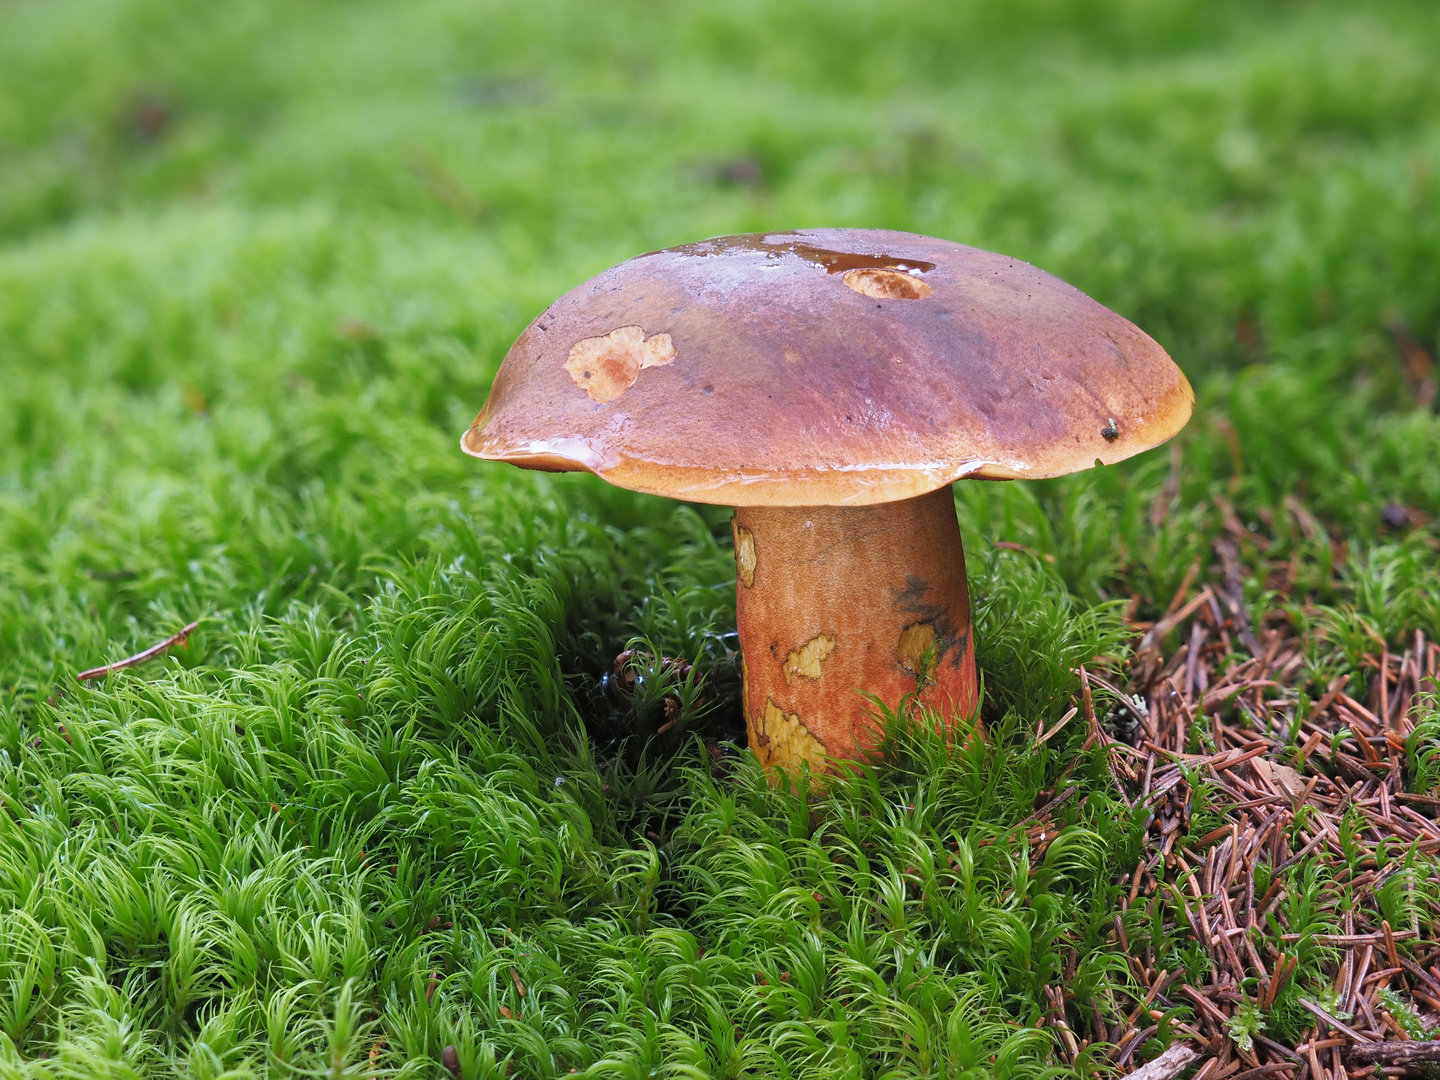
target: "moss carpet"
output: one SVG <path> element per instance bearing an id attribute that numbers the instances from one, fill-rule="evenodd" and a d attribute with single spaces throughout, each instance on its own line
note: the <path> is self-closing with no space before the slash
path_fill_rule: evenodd
<path id="1" fill-rule="evenodd" d="M 1079 663 L 1124 684 L 1144 625 L 1226 575 L 1217 540 L 1234 551 L 1246 615 L 1301 639 L 1300 662 L 1268 699 L 1279 718 L 1301 715 L 1340 678 L 1364 701 L 1383 662 L 1440 633 L 1440 440 L 1434 364 L 1440 307 L 1440 10 L 1424 2 L 1037 0 L 894 6 L 852 2 L 532 3 L 15 0 L 0 4 L 0 1076 L 927 1077 L 1100 1074 L 1120 1056 L 1092 1015 L 1144 999 L 1130 953 L 1199 982 L 1214 961 L 1197 940 L 1124 903 L 1148 825 L 1080 722 L 1035 745 L 1077 701 Z M 770 788 L 740 747 L 728 512 L 635 496 L 582 476 L 539 476 L 465 459 L 456 447 L 510 341 L 555 295 L 631 254 L 720 233 L 825 225 L 895 228 L 943 236 L 1031 260 L 1136 321 L 1169 349 L 1198 389 L 1197 416 L 1172 449 L 1056 482 L 956 485 L 970 567 L 988 738 L 961 749 L 897 728 L 885 763 L 825 789 Z M 1315 1021 L 1293 999 L 1326 1000 L 1345 910 L 1367 903 L 1320 847 L 1282 870 L 1292 902 L 1252 934 L 1264 957 L 1310 934 L 1287 999 L 1244 1023 L 1292 1046 Z M 1388 892 L 1408 960 L 1434 963 L 1437 888 L 1434 856 L 1403 844 L 1379 854 L 1405 885 Z M 1418 694 L 1404 722 L 1403 785 L 1422 796 L 1440 782 L 1436 699 Z M 694 663 L 681 724 L 657 736 L 657 655 Z M 74 674 L 144 649 L 198 619 L 189 643 L 146 665 L 82 685 Z M 1156 1057 L 1204 1008 L 1178 997 L 1124 1067 Z M 1187 750 L 1208 753 L 1219 728 L 1249 723 L 1222 704 L 1189 727 Z M 624 649 L 650 682 L 631 698 L 601 684 Z M 1214 831 L 1221 796 L 1198 781 L 1192 836 Z M 1065 796 L 1043 848 L 1025 829 L 1035 809 Z M 1317 751 L 1299 724 L 1276 724 L 1291 760 Z M 1085 1046 L 1066 1046 L 1051 1007 L 1062 984 L 1069 1024 Z M 1097 688 L 1100 721 L 1113 723 L 1118 698 Z"/>

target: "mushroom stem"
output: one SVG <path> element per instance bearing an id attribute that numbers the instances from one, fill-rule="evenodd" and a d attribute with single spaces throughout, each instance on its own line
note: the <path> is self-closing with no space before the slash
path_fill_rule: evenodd
<path id="1" fill-rule="evenodd" d="M 948 725 L 971 715 L 977 695 L 964 558 L 951 489 L 947 486 L 923 496 L 899 502 L 857 507 L 739 507 L 733 521 L 737 566 L 737 616 L 745 676 L 744 705 L 750 746 L 765 766 L 797 769 L 804 760 L 819 772 L 822 757 L 855 760 L 874 754 L 879 742 L 873 698 L 894 710 L 908 694 L 938 711 Z"/>

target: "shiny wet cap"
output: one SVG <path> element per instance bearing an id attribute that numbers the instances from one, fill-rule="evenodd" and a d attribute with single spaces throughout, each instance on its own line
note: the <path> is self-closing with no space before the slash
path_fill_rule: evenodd
<path id="1" fill-rule="evenodd" d="M 1127 458 L 1171 438 L 1190 417 L 1194 392 L 1163 348 L 1138 328 L 1069 285 L 1025 262 L 944 240 L 881 230 L 821 229 L 723 237 L 642 255 L 606 271 L 560 298 L 524 331 L 503 361 L 486 405 L 461 443 L 472 456 L 550 471 L 590 471 L 619 486 L 686 500 L 731 505 L 864 505 L 919 496 L 962 477 L 1003 479 L 1051 477 Z"/>

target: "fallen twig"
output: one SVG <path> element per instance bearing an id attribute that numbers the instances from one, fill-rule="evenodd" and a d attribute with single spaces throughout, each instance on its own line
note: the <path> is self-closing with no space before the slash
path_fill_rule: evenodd
<path id="1" fill-rule="evenodd" d="M 113 663 L 81 672 L 76 676 L 77 680 L 82 681 L 104 677 L 113 672 L 137 666 L 165 653 L 176 646 L 183 645 L 200 624 L 198 620 L 190 623 L 169 638 L 138 653 Z"/>
<path id="2" fill-rule="evenodd" d="M 1129 1074 L 1135 1080 L 1171 1080 L 1191 1064 L 1199 1055 L 1198 1051 L 1186 1043 L 1177 1043 L 1166 1050 L 1157 1057 Z"/>
<path id="3" fill-rule="evenodd" d="M 1351 1047 L 1348 1057 L 1353 1061 L 1361 1063 L 1372 1063 L 1388 1065 L 1405 1065 L 1424 1062 L 1440 1062 L 1440 1040 L 1391 1041 L 1358 1045 Z"/>

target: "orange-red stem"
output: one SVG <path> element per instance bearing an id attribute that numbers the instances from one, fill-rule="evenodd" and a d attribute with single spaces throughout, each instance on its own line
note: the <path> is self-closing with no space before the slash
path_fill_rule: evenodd
<path id="1" fill-rule="evenodd" d="M 873 696 L 894 710 L 911 694 L 949 720 L 969 717 L 977 692 L 964 558 L 951 490 L 948 486 L 914 500 L 864 507 L 741 507 L 735 513 L 738 628 L 745 672 L 744 703 L 750 747 L 767 767 L 796 769 L 806 760 L 819 772 L 821 757 L 855 760 L 872 755 L 879 741 Z"/>

